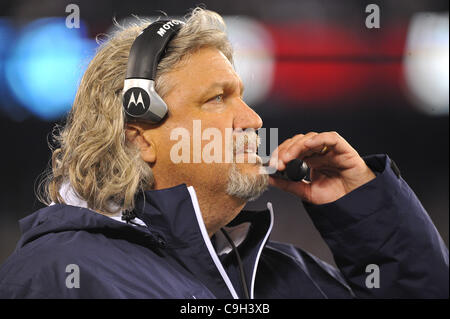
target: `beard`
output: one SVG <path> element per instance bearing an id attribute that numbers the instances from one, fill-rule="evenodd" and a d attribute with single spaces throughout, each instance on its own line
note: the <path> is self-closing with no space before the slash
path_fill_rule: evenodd
<path id="1" fill-rule="evenodd" d="M 226 189 L 226 193 L 231 196 L 241 199 L 247 202 L 255 200 L 268 188 L 269 182 L 269 174 L 253 173 L 247 173 L 241 172 L 235 160 L 231 165 L 228 176 L 228 181 Z M 236 149 L 242 149 L 248 144 L 248 138 L 243 139 L 238 139 L 234 146 L 234 153 L 236 156 Z M 254 132 L 250 134 L 250 140 L 252 137 L 255 143 L 259 144 L 259 138 Z M 255 165 L 261 166 L 262 162 L 260 158 L 255 154 L 256 161 Z"/>
<path id="2" fill-rule="evenodd" d="M 236 197 L 245 201 L 251 201 L 255 200 L 268 188 L 269 182 L 269 176 L 266 174 L 247 174 L 240 172 L 238 167 L 236 163 L 232 163 L 231 166 L 228 177 L 228 182 L 226 192 L 229 195 Z"/>

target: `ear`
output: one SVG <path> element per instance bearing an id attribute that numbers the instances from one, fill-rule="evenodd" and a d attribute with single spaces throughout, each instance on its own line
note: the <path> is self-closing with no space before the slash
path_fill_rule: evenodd
<path id="1" fill-rule="evenodd" d="M 130 142 L 137 146 L 140 151 L 141 158 L 146 162 L 150 163 L 154 163 L 156 160 L 156 149 L 155 144 L 151 138 L 149 131 L 142 128 L 137 125 L 133 124 L 127 124 L 125 129 L 126 139 Z"/>

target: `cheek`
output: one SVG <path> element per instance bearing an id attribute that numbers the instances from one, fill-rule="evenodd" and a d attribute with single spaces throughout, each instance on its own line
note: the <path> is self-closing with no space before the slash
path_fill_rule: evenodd
<path id="1" fill-rule="evenodd" d="M 165 160 L 171 160 L 171 155 L 177 155 L 178 159 L 183 156 L 183 162 L 187 165 L 186 161 L 193 164 L 208 163 L 218 164 L 221 163 L 231 163 L 230 159 L 233 149 L 233 116 L 227 112 L 222 115 L 198 112 L 197 116 L 192 116 L 192 113 L 186 114 L 184 118 L 171 118 L 169 123 L 165 122 L 156 135 L 157 147 L 157 155 Z"/>
<path id="2" fill-rule="evenodd" d="M 216 163 L 230 163 L 233 161 L 234 139 L 233 130 L 231 126 L 213 127 L 209 127 L 203 130 L 202 135 L 202 156 L 204 161 L 208 162 L 214 161 Z M 211 158 L 211 157 L 215 159 L 213 161 Z M 204 157 L 208 157 L 209 155 L 209 159 Z"/>

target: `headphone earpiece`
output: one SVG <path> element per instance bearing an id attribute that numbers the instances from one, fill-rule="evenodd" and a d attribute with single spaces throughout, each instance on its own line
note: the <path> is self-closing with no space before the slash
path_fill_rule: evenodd
<path id="1" fill-rule="evenodd" d="M 168 44 L 175 34 L 180 30 L 185 23 L 177 20 L 159 20 L 149 25 L 134 41 L 130 51 L 127 68 L 126 78 L 124 82 L 123 95 L 123 105 L 124 111 L 128 119 L 136 119 L 153 123 L 157 123 L 163 119 L 167 113 L 168 109 L 166 104 L 155 90 L 155 85 L 154 81 L 156 74 L 157 66 L 163 55 Z"/>

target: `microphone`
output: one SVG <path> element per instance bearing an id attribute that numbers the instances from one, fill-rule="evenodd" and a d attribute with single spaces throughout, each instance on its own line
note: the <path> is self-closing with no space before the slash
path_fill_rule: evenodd
<path id="1" fill-rule="evenodd" d="M 287 163 L 286 166 L 285 170 L 281 171 L 276 171 L 275 173 L 271 174 L 269 175 L 277 178 L 281 178 L 286 180 L 298 182 L 302 180 L 307 176 L 308 172 L 308 167 L 305 162 L 299 159 L 294 159 Z"/>

